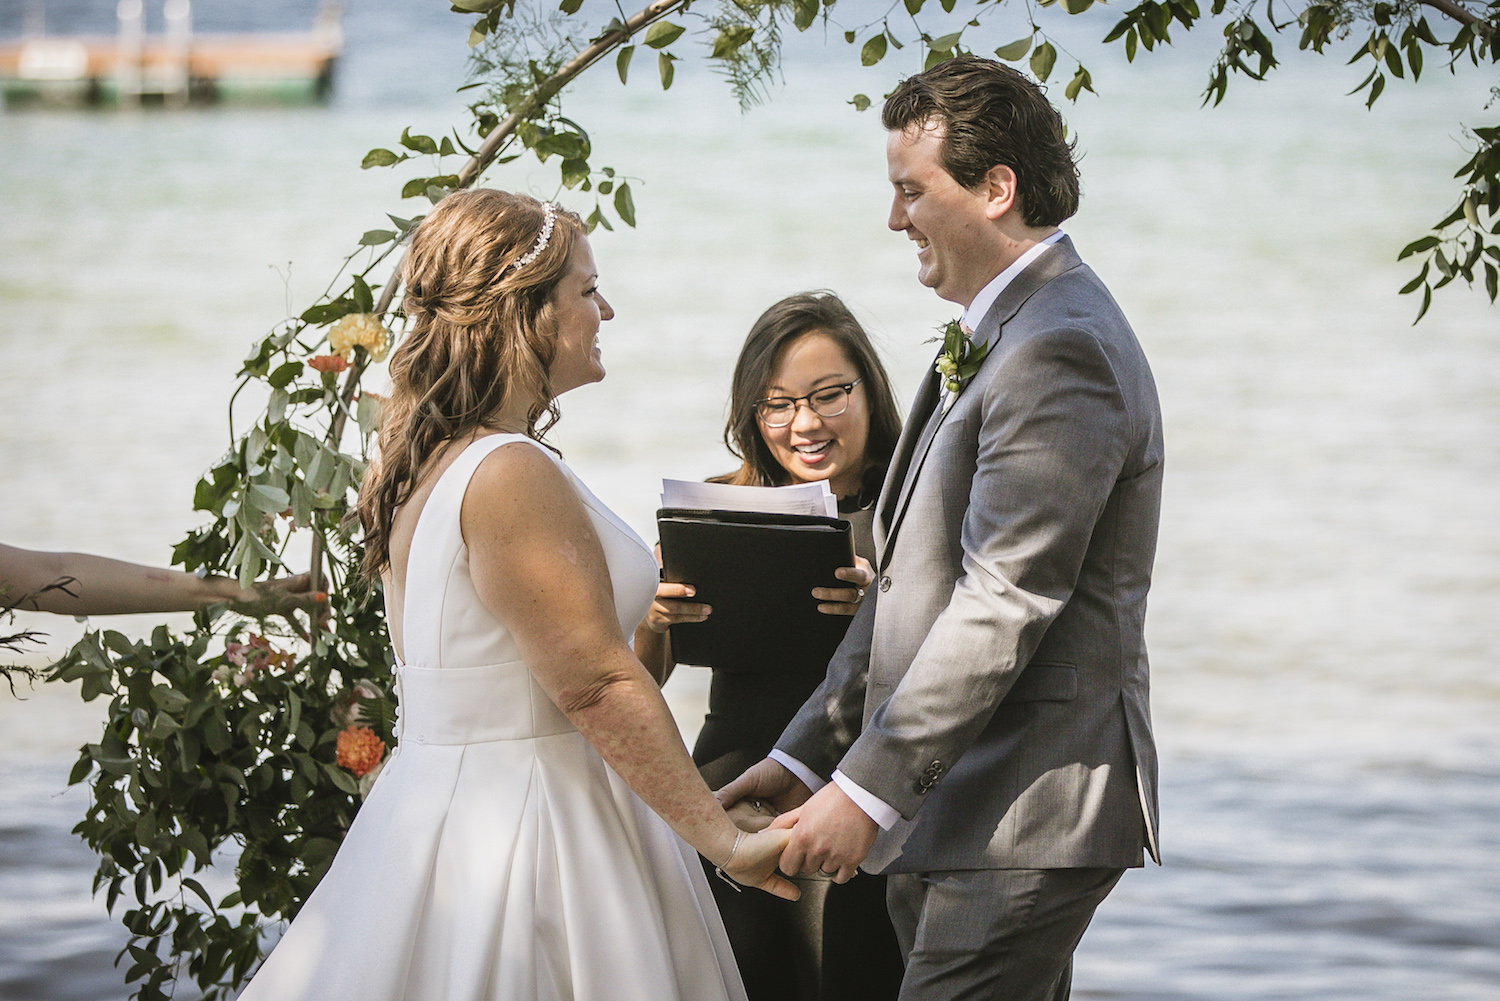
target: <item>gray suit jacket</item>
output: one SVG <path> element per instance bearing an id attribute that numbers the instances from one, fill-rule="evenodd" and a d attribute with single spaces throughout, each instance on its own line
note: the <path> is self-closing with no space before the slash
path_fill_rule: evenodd
<path id="1" fill-rule="evenodd" d="M 1141 865 L 1143 846 L 1157 859 L 1157 762 L 1150 724 L 1144 619 L 1157 535 L 1164 451 L 1159 406 L 1150 369 L 1130 326 L 1109 293 L 1064 237 L 1005 288 L 975 333 L 993 345 L 979 372 L 944 413 L 935 375 L 920 388 L 876 507 L 877 578 L 830 665 L 827 678 L 789 725 L 776 746 L 826 778 L 836 769 L 897 810 L 904 820 L 879 836 L 864 869 L 893 872 L 1003 868 L 1129 867 Z"/>

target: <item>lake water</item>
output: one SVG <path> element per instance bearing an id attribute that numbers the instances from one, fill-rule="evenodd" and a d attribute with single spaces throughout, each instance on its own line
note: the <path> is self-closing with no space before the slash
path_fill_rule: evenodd
<path id="1" fill-rule="evenodd" d="M 1067 45 L 1089 61 L 1100 96 L 1063 109 L 1083 151 L 1084 209 L 1065 227 L 1130 316 L 1154 365 L 1165 409 L 1169 470 L 1149 628 L 1162 773 L 1163 867 L 1130 872 L 1100 911 L 1077 956 L 1076 995 L 1117 1000 L 1500 999 L 1500 314 L 1475 293 L 1445 290 L 1420 326 L 1395 252 L 1448 210 L 1462 150 L 1457 121 L 1481 122 L 1490 80 L 1472 72 L 1391 87 L 1372 113 L 1344 94 L 1364 75 L 1335 61 L 1294 58 L 1265 85 L 1237 84 L 1218 110 L 1197 105 L 1213 39 L 1126 65 L 1074 30 Z M 250 339 L 313 299 L 359 233 L 421 206 L 395 197 L 408 172 L 358 170 L 366 149 L 393 145 L 404 125 L 436 135 L 460 120 L 464 29 L 440 4 L 352 0 L 336 98 L 327 108 L 200 108 L 176 114 L 8 110 L 0 117 L 0 539 L 24 546 L 82 549 L 157 564 L 191 526 L 193 481 L 227 446 L 223 406 Z M 641 228 L 596 236 L 603 288 L 619 314 L 602 335 L 609 379 L 567 397 L 555 439 L 598 494 L 648 535 L 659 476 L 698 478 L 730 467 L 719 441 L 729 368 L 752 319 L 788 292 L 824 286 L 841 292 L 876 336 L 905 401 L 933 350 L 924 340 L 955 311 L 915 283 L 911 245 L 885 229 L 887 194 L 879 119 L 843 103 L 855 91 L 884 94 L 901 63 L 862 74 L 835 33 L 832 56 L 802 39 L 769 103 L 744 117 L 702 64 L 684 61 L 667 95 L 644 59 L 626 89 L 605 68 L 570 97 L 571 112 L 592 132 L 597 160 L 633 177 Z M 98 711 L 64 688 L 0 697 L 0 1000 L 124 998 L 111 958 L 124 936 L 89 893 L 93 857 L 69 834 L 84 798 L 64 785 L 77 745 L 94 738 Z M 199 27 L 295 28 L 312 21 L 311 0 L 244 5 L 199 0 Z M 112 2 L 50 0 L 49 29 L 111 31 Z M 689 736 L 707 690 L 703 671 L 684 670 L 667 689 Z M 494 172 L 489 183 L 553 195 L 551 174 L 521 160 Z M 27 616 L 58 652 L 78 633 L 71 620 Z M 20 32 L 21 3 L 0 5 L 0 35 Z M 153 618 L 109 623 L 144 632 Z M 1084 18 L 1096 38 L 1110 18 Z M 999 28 L 991 47 L 1023 32 Z"/>

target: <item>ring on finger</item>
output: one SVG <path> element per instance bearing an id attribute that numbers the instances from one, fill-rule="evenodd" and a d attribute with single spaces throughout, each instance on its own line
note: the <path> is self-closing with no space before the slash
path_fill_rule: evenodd
<path id="1" fill-rule="evenodd" d="M 856 589 L 857 593 L 857 601 L 862 600 L 866 592 L 865 588 L 861 587 Z"/>

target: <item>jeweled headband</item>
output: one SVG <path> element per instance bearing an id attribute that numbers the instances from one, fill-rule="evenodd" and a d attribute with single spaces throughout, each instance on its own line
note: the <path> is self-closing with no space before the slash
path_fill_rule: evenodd
<path id="1" fill-rule="evenodd" d="M 523 267 L 533 262 L 547 246 L 554 229 L 556 206 L 550 202 L 543 202 L 544 219 L 541 231 L 534 246 L 526 255 L 512 263 L 511 268 L 516 269 Z"/>

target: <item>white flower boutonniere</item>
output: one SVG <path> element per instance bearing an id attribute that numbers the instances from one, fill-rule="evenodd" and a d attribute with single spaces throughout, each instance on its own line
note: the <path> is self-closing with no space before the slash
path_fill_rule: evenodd
<path id="1" fill-rule="evenodd" d="M 935 371 L 942 377 L 944 387 L 952 394 L 958 394 L 979 370 L 990 349 L 989 345 L 977 346 L 959 322 L 955 319 L 940 328 L 943 350 L 934 364 Z"/>

